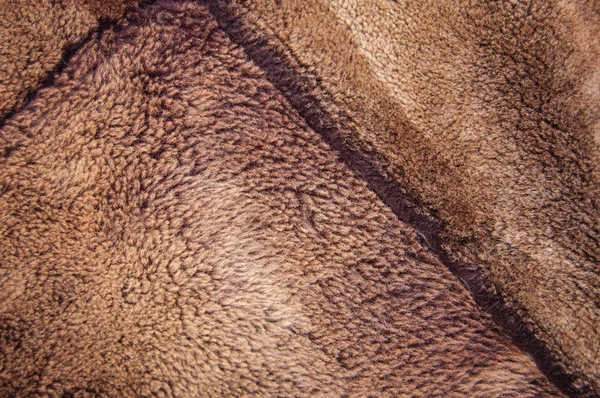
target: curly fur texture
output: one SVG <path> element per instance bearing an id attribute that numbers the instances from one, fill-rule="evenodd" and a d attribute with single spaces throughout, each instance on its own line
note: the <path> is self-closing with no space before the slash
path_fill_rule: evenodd
<path id="1" fill-rule="evenodd" d="M 68 53 L 72 52 L 100 27 L 100 20 L 105 21 L 119 19 L 127 9 L 137 5 L 137 1 L 130 0 L 116 1 L 86 0 L 67 0 L 63 1 L 43 0 L 1 0 L 0 5 L 0 121 L 24 105 L 29 96 L 42 86 L 66 61 Z"/>
<path id="2" fill-rule="evenodd" d="M 135 13 L 78 52 L 61 75 L 0 130 L 0 390 L 2 396 L 392 396 L 560 396 L 529 358 L 507 340 L 456 278 L 419 242 L 414 229 L 402 222 L 336 156 L 267 79 L 223 33 L 205 7 L 198 4 L 161 1 Z"/>
<path id="3" fill-rule="evenodd" d="M 600 131 L 600 10 L 596 1 L 402 1 L 226 1 L 209 4 L 227 32 L 267 73 L 270 78 L 315 129 L 338 144 L 338 149 L 349 156 L 348 163 L 364 163 L 363 158 L 377 159 L 366 168 L 356 167 L 393 209 L 397 201 L 405 201 L 388 183 L 395 181 L 398 193 L 415 197 L 420 206 L 415 213 L 413 203 L 403 205 L 413 212 L 402 218 L 433 230 L 444 225 L 441 241 L 427 231 L 422 231 L 432 246 L 448 257 L 457 273 L 469 274 L 475 268 L 492 284 L 490 294 L 498 294 L 510 313 L 523 321 L 531 338 L 538 338 L 546 351 L 534 355 L 573 377 L 573 387 L 581 394 L 600 395 L 600 243 L 598 208 L 598 138 Z M 483 287 L 472 284 L 474 292 Z"/>

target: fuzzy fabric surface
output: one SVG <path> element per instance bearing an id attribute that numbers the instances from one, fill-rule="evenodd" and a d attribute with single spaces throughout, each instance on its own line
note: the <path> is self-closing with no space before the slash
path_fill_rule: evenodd
<path id="1" fill-rule="evenodd" d="M 137 5 L 136 1 L 66 0 L 62 1 L 44 0 L 1 0 L 0 5 L 0 87 L 0 120 L 6 117 L 12 112 L 19 109 L 27 100 L 28 96 L 32 94 L 64 64 L 69 52 L 74 51 L 85 39 L 99 28 L 99 20 L 119 19 L 127 8 Z"/>
<path id="2" fill-rule="evenodd" d="M 328 138 L 330 143 L 402 219 L 412 224 L 425 236 L 427 242 L 499 318 L 557 378 L 573 377 L 572 385 L 582 394 L 600 395 L 600 240 L 598 207 L 600 112 L 600 4 L 596 1 L 462 1 L 312 0 L 303 2 L 285 1 L 231 1 L 207 2 L 231 38 L 245 49 L 314 129 Z"/>
<path id="3" fill-rule="evenodd" d="M 180 1 L 4 0 L 0 6 L 0 396 L 424 396 L 600 396 L 600 271 L 598 267 L 597 134 L 600 124 L 600 13 L 595 1 L 464 2 L 310 1 Z"/>
<path id="4" fill-rule="evenodd" d="M 198 4 L 161 1 L 139 11 L 80 50 L 52 86 L 41 90 L 28 106 L 8 121 L 0 132 L 0 343 L 0 396 L 235 396 L 258 395 L 301 396 L 433 396 L 522 396 L 561 395 L 529 358 L 512 344 L 451 273 L 418 240 L 414 229 L 402 222 L 336 156 L 267 79 L 221 31 L 206 8 Z"/>

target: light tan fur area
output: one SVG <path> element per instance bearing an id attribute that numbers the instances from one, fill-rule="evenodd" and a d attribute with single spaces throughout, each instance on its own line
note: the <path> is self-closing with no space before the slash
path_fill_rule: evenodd
<path id="1" fill-rule="evenodd" d="M 330 120 L 312 123 L 347 135 L 348 144 L 379 155 L 379 167 L 422 203 L 422 210 L 431 212 L 446 223 L 446 253 L 455 259 L 480 266 L 505 300 L 555 356 L 555 360 L 577 378 L 574 387 L 590 394 L 600 394 L 600 289 L 598 213 L 598 155 L 600 46 L 598 2 L 500 1 L 311 1 L 233 1 L 215 8 L 221 11 L 225 25 L 235 20 L 229 32 L 262 57 L 264 47 L 278 54 L 268 75 L 308 119 L 321 119 L 324 113 Z M 302 83 L 294 83 L 291 76 L 302 77 Z"/>
<path id="2" fill-rule="evenodd" d="M 134 13 L 99 40 L 88 42 L 51 86 L 40 90 L 36 98 L 0 130 L 0 395 L 5 396 L 453 396 L 560 396 L 529 358 L 512 345 L 457 280 L 418 240 L 413 228 L 401 222 L 334 153 L 220 29 L 204 7 L 195 2 L 179 3 L 160 1 Z"/>

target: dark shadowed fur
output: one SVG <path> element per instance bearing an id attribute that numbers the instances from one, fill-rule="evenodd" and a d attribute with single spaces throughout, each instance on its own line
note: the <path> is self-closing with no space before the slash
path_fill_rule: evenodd
<path id="1" fill-rule="evenodd" d="M 87 8 L 93 15 L 100 19 L 107 20 L 116 20 L 121 18 L 125 14 L 126 10 L 134 8 L 140 4 L 148 3 L 152 0 L 108 0 L 110 1 L 102 0 L 70 0 L 76 2 Z"/>
<path id="2" fill-rule="evenodd" d="M 328 396 L 551 396 L 560 395 L 529 359 L 508 342 L 455 278 L 418 242 L 415 230 L 398 220 L 361 180 L 354 176 L 266 79 L 225 36 L 204 7 L 194 3 L 159 2 L 133 14 L 98 41 L 88 42 L 59 77 L 0 130 L 0 395 L 5 396 Z"/>
<path id="3" fill-rule="evenodd" d="M 568 373 L 573 378 L 572 385 L 580 394 L 600 395 L 600 288 L 598 214 L 598 142 L 600 134 L 600 22 L 598 2 L 550 1 L 498 2 L 478 1 L 311 1 L 225 1 L 209 4 L 232 39 L 243 46 L 312 126 L 335 143 L 348 161 L 406 221 L 425 227 L 423 234 L 432 248 L 443 248 L 452 268 L 472 281 L 491 280 L 486 293 L 499 296 L 513 317 L 518 317 L 545 349 L 534 353 L 552 373 Z M 443 241 L 435 239 L 435 230 L 444 226 Z M 482 278 L 468 276 L 476 266 L 482 271 Z M 390 182 L 395 181 L 401 195 L 395 194 Z M 405 197 L 414 196 L 419 207 Z M 470 285 L 477 293 L 483 287 Z"/>

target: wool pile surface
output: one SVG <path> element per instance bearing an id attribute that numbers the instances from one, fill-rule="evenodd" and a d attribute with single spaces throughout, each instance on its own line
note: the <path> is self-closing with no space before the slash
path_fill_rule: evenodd
<path id="1" fill-rule="evenodd" d="M 80 43 L 95 32 L 104 22 L 120 18 L 127 8 L 138 4 L 133 1 L 109 1 L 105 2 L 96 0 L 83 1 L 67 0 L 56 1 L 46 0 L 35 1 L 21 0 L 1 0 L 0 5 L 0 53 L 2 60 L 0 67 L 0 119 L 3 119 L 23 106 L 36 90 L 53 77 L 53 72 L 65 65 L 70 52 L 74 52 Z"/>
<path id="2" fill-rule="evenodd" d="M 220 1 L 209 4 L 232 39 L 243 47 L 316 131 L 320 132 L 403 220 L 414 225 L 426 238 L 429 246 L 460 276 L 503 325 L 560 379 L 570 374 L 578 393 L 600 395 L 600 224 L 598 200 L 600 173 L 600 4 L 596 1 L 462 1 L 312 0 L 304 2 Z"/>
<path id="3" fill-rule="evenodd" d="M 160 0 L 147 5 L 138 2 L 42 1 L 36 7 L 24 0 L 1 3 L 0 132 L 0 396 L 474 396 L 527 396 L 596 395 L 599 383 L 597 231 L 593 132 L 596 114 L 595 67 L 594 4 L 581 25 L 581 8 L 561 3 L 530 7 L 526 24 L 513 26 L 520 10 L 470 3 L 473 25 L 461 25 L 462 7 L 443 2 L 430 5 L 431 15 L 416 5 L 381 2 L 209 2 Z M 582 48 L 531 50 L 509 41 L 527 34 L 538 44 L 552 36 L 564 47 L 575 35 Z M 504 73 L 495 84 L 479 73 Z"/>

